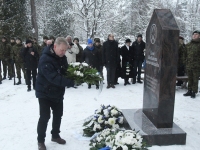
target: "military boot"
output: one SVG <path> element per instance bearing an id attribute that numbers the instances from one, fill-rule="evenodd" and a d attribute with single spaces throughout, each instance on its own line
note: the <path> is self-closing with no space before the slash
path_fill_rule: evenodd
<path id="1" fill-rule="evenodd" d="M 190 90 L 188 90 L 188 92 L 182 95 L 187 96 L 192 96 L 192 91 Z"/>
<path id="2" fill-rule="evenodd" d="M 15 84 L 17 85 L 21 84 L 21 79 L 19 78 L 17 83 Z"/>
<path id="3" fill-rule="evenodd" d="M 38 150 L 46 150 L 46 147 L 44 143 L 38 143 Z"/>
<path id="4" fill-rule="evenodd" d="M 196 97 L 196 93 L 194 92 L 192 92 L 191 97 L 191 98 L 195 98 Z"/>

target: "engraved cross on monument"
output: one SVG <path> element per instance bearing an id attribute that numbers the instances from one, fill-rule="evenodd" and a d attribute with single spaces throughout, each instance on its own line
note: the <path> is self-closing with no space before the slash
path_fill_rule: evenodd
<path id="1" fill-rule="evenodd" d="M 146 64 L 144 80 L 143 108 L 138 110 L 122 110 L 127 124 L 127 128 L 134 129 L 137 131 L 139 130 L 144 139 L 148 145 L 170 145 L 177 144 L 184 145 L 186 142 L 186 133 L 173 122 L 174 111 L 175 95 L 176 78 L 177 68 L 179 36 L 179 29 L 176 22 L 174 17 L 170 10 L 166 9 L 155 9 L 146 32 L 146 52 L 145 56 L 146 60 Z"/>

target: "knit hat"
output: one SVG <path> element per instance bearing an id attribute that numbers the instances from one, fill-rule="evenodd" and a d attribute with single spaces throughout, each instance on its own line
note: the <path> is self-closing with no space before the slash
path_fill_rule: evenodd
<path id="1" fill-rule="evenodd" d="M 43 41 L 44 39 L 48 40 L 49 38 L 47 36 L 43 36 Z"/>
<path id="2" fill-rule="evenodd" d="M 79 39 L 78 38 L 74 38 L 73 41 L 73 43 L 76 39 L 79 43 Z"/>
<path id="3" fill-rule="evenodd" d="M 26 40 L 26 44 L 31 43 L 32 43 L 32 41 L 28 39 Z"/>
<path id="4" fill-rule="evenodd" d="M 126 43 L 131 43 L 131 40 L 130 39 L 126 39 L 125 42 Z"/>
<path id="5" fill-rule="evenodd" d="M 195 30 L 193 33 L 193 34 L 196 33 L 200 34 L 200 30 Z"/>
<path id="6" fill-rule="evenodd" d="M 15 38 L 13 37 L 11 37 L 10 40 L 15 40 Z"/>
<path id="7" fill-rule="evenodd" d="M 17 37 L 16 40 L 20 40 L 22 43 L 22 41 L 20 37 Z"/>
<path id="8" fill-rule="evenodd" d="M 100 43 L 100 39 L 99 38 L 95 38 L 94 42 L 95 40 L 95 44 L 96 42 L 99 43 Z"/>
<path id="9" fill-rule="evenodd" d="M 182 36 L 179 36 L 179 39 L 185 40 L 184 39 Z"/>
<path id="10" fill-rule="evenodd" d="M 92 39 L 88 39 L 87 42 L 88 46 L 90 44 L 94 44 L 93 43 Z"/>
<path id="11" fill-rule="evenodd" d="M 7 40 L 7 38 L 8 37 L 4 36 L 1 38 Z"/>
<path id="12" fill-rule="evenodd" d="M 137 38 L 140 37 L 142 38 L 142 34 L 138 34 Z"/>

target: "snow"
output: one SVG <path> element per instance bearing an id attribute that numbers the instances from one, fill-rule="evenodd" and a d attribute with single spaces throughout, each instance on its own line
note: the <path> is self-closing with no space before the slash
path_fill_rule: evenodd
<path id="1" fill-rule="evenodd" d="M 97 109 L 102 104 L 108 105 L 109 104 L 114 105 L 121 109 L 138 109 L 142 108 L 143 98 L 143 84 L 139 84 L 124 86 L 123 81 L 120 77 L 119 82 L 120 84 L 116 86 L 116 89 L 106 89 L 106 83 L 101 93 L 93 86 L 89 90 L 86 83 L 76 89 L 72 88 L 66 89 L 64 103 L 64 112 L 61 127 L 61 137 L 67 141 L 67 145 L 61 145 L 51 142 L 51 137 L 50 130 L 51 132 L 52 117 L 49 121 L 48 128 L 46 133 L 47 135 L 45 144 L 46 144 L 48 150 L 89 150 L 89 143 L 88 139 L 81 136 L 83 120 L 93 114 L 95 109 Z M 39 108 L 38 101 L 35 96 L 35 91 L 28 92 L 23 78 L 22 85 L 13 85 L 13 80 L 5 79 L 0 87 L 0 116 L 1 120 L 0 125 L 0 150 L 17 150 L 21 149 L 32 150 L 37 150 L 37 124 L 39 117 Z M 177 88 L 176 92 L 176 96 L 174 116 L 174 122 L 184 130 L 187 134 L 187 143 L 183 146 L 154 146 L 148 149 L 153 150 L 198 150 L 200 139 L 200 116 L 199 118 L 200 110 L 199 108 L 200 104 L 200 94 L 197 95 L 196 99 L 192 99 L 188 97 L 184 97 L 183 95 L 186 91 L 186 89 Z M 106 71 L 104 68 L 104 76 L 106 75 Z"/>

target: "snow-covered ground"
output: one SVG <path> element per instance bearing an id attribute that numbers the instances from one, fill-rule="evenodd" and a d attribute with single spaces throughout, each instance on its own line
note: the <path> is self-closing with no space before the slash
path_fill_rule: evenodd
<path id="1" fill-rule="evenodd" d="M 138 84 L 126 86 L 123 85 L 123 80 L 119 79 L 120 84 L 116 86 L 116 89 L 106 89 L 106 83 L 101 93 L 92 86 L 92 89 L 88 89 L 86 83 L 76 89 L 71 88 L 66 90 L 64 104 L 64 114 L 62 119 L 61 132 L 61 137 L 67 140 L 67 145 L 61 145 L 51 142 L 51 135 L 50 133 L 52 120 L 50 119 L 47 131 L 46 144 L 48 150 L 89 150 L 89 141 L 86 139 L 81 137 L 81 127 L 84 119 L 93 114 L 95 109 L 99 107 L 102 104 L 108 105 L 109 104 L 114 105 L 121 109 L 137 109 L 142 108 L 143 96 L 143 84 Z M 24 80 L 22 85 L 13 85 L 13 81 L 4 80 L 2 85 L 0 85 L 0 150 L 37 150 L 37 134 L 36 129 L 39 116 L 39 108 L 38 102 L 35 96 L 35 91 L 28 92 Z M 199 118 L 200 110 L 200 94 L 198 94 L 196 99 L 187 98 L 182 96 L 186 89 L 176 89 L 176 97 L 174 117 L 174 122 L 180 126 L 183 130 L 187 132 L 187 143 L 183 146 L 154 146 L 148 149 L 153 150 L 199 150 L 200 136 L 200 116 Z M 104 68 L 104 75 L 106 72 Z"/>

